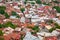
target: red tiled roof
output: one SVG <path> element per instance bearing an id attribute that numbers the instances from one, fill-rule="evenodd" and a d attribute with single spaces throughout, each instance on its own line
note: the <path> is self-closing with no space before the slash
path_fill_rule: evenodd
<path id="1" fill-rule="evenodd" d="M 4 38 L 6 40 L 8 40 L 12 38 L 15 39 L 19 39 L 20 38 L 20 34 L 16 33 L 10 33 L 12 34 L 5 35 Z"/>
<path id="2" fill-rule="evenodd" d="M 57 37 L 55 36 L 51 36 L 53 37 L 46 37 L 45 40 L 57 40 Z"/>

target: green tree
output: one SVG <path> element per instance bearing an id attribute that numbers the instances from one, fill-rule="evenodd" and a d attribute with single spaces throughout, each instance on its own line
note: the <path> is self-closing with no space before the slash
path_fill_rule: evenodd
<path id="1" fill-rule="evenodd" d="M 6 22 L 6 23 L 2 25 L 5 27 L 10 27 L 14 29 L 16 28 L 16 25 L 11 22 Z"/>
<path id="2" fill-rule="evenodd" d="M 36 0 L 37 5 L 38 4 L 41 4 L 41 1 L 40 0 Z"/>
<path id="3" fill-rule="evenodd" d="M 12 13 L 12 16 L 16 16 L 18 14 L 14 11 L 10 12 Z"/>
<path id="4" fill-rule="evenodd" d="M 11 16 L 7 15 L 9 14 L 5 12 L 4 16 L 5 14 L 5 18 L 9 18 Z"/>
<path id="5" fill-rule="evenodd" d="M 57 28 L 53 28 L 49 29 L 49 32 L 51 32 L 55 30 Z"/>
<path id="6" fill-rule="evenodd" d="M 23 13 L 25 10 L 25 8 L 20 8 L 21 12 Z"/>
<path id="7" fill-rule="evenodd" d="M 25 0 L 24 3 L 26 4 L 28 0 Z"/>
<path id="8" fill-rule="evenodd" d="M 39 32 L 40 28 L 39 30 L 39 26 L 35 26 L 31 29 L 34 30 L 30 33 L 33 34 L 37 34 L 35 33 Z"/>
<path id="9" fill-rule="evenodd" d="M 53 9 L 54 7 L 59 14 L 60 12 L 60 7 L 59 6 L 54 6 Z"/>
<path id="10" fill-rule="evenodd" d="M 0 36 L 3 36 L 3 33 L 1 29 L 0 32 Z"/>
<path id="11" fill-rule="evenodd" d="M 0 9 L 0 14 L 4 14 L 5 12 L 5 10 Z"/>
<path id="12" fill-rule="evenodd" d="M 59 23 L 55 23 L 55 27 L 58 29 L 60 29 L 60 25 L 57 24 Z"/>
<path id="13" fill-rule="evenodd" d="M 36 4 L 33 2 L 31 2 L 31 4 Z"/>
<path id="14" fill-rule="evenodd" d="M 7 8 L 5 6 L 0 6 L 0 11 L 1 9 L 4 10 Z"/>
<path id="15" fill-rule="evenodd" d="M 0 14 L 4 14 L 5 12 L 6 7 L 4 6 L 0 6 Z"/>
<path id="16" fill-rule="evenodd" d="M 20 18 L 20 17 L 16 12 L 12 11 L 12 16 L 16 16 L 16 18 Z"/>
<path id="17" fill-rule="evenodd" d="M 39 26 L 35 26 L 31 29 L 34 30 L 37 32 L 39 31 Z"/>
<path id="18" fill-rule="evenodd" d="M 2 26 L 4 25 L 0 24 L 0 28 L 4 27 Z"/>

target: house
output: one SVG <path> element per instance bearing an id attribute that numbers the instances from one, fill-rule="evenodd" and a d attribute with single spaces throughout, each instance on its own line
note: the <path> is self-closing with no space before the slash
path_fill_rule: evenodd
<path id="1" fill-rule="evenodd" d="M 21 0 L 0 0 L 0 2 L 4 1 L 5 2 L 10 2 L 19 1 Z"/>
<path id="2" fill-rule="evenodd" d="M 4 35 L 4 40 L 20 40 L 20 36 L 21 37 L 19 33 L 10 33 L 12 34 Z"/>
<path id="3" fill-rule="evenodd" d="M 45 40 L 57 40 L 57 37 L 55 36 L 51 36 L 53 37 L 46 37 Z"/>

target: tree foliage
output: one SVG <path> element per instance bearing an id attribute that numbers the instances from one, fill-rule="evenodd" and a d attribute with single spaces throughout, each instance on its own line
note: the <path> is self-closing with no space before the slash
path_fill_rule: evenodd
<path id="1" fill-rule="evenodd" d="M 40 0 L 36 0 L 37 5 L 38 4 L 41 4 L 41 1 Z"/>
<path id="2" fill-rule="evenodd" d="M 54 6 L 53 9 L 54 7 L 59 14 L 60 12 L 60 7 L 59 6 Z"/>
<path id="3" fill-rule="evenodd" d="M 0 32 L 0 36 L 3 36 L 3 33 L 1 29 Z"/>
<path id="4" fill-rule="evenodd" d="M 25 8 L 22 8 L 20 9 L 22 13 L 25 11 Z"/>
<path id="5" fill-rule="evenodd" d="M 16 16 L 16 18 L 20 18 L 20 16 L 14 11 L 10 12 L 12 13 L 12 16 Z"/>
<path id="6" fill-rule="evenodd" d="M 6 23 L 2 25 L 5 27 L 10 27 L 14 29 L 16 28 L 16 25 L 11 22 L 6 22 Z"/>

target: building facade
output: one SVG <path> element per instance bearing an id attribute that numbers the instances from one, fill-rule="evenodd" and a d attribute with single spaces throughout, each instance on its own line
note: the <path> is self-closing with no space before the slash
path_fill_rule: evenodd
<path id="1" fill-rule="evenodd" d="M 10 2 L 19 1 L 21 0 L 0 0 L 0 2 Z"/>

